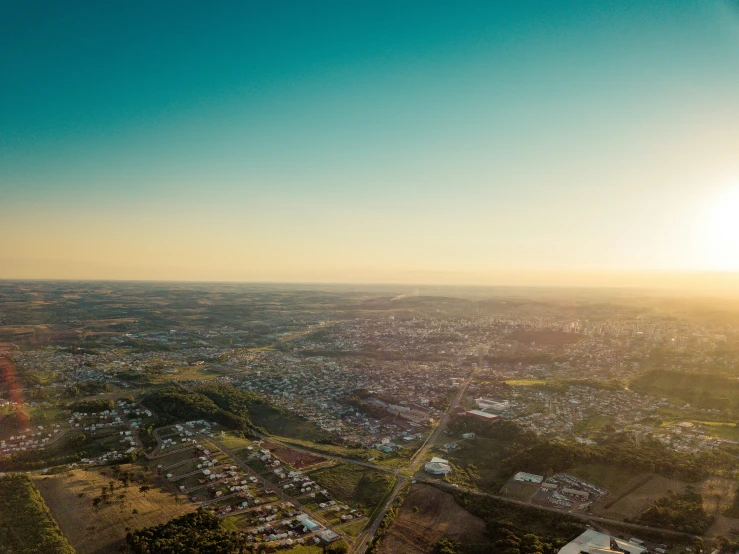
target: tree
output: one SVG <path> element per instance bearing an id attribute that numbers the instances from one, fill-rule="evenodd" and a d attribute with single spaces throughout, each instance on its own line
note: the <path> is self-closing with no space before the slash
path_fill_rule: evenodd
<path id="1" fill-rule="evenodd" d="M 334 542 L 327 545 L 323 551 L 327 554 L 346 554 L 349 550 L 346 542 L 342 539 Z"/>

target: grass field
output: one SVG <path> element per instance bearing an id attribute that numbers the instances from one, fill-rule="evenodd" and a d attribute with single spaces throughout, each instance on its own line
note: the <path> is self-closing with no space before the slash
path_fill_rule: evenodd
<path id="1" fill-rule="evenodd" d="M 280 411 L 267 404 L 257 405 L 249 407 L 249 414 L 254 424 L 266 430 L 269 434 L 284 437 L 289 437 L 313 440 L 317 440 L 325 438 L 326 434 L 314 424 L 291 414 Z"/>
<path id="2" fill-rule="evenodd" d="M 254 446 L 253 442 L 247 439 L 235 436 L 232 432 L 226 432 L 224 437 L 216 436 L 215 438 L 221 443 L 229 450 L 234 451 L 250 446 Z"/>
<path id="3" fill-rule="evenodd" d="M 366 524 L 368 520 L 366 518 L 358 521 L 352 521 L 352 522 L 339 527 L 339 529 L 346 534 L 351 537 L 355 537 L 359 534 Z"/>
<path id="4" fill-rule="evenodd" d="M 514 379 L 512 380 L 506 380 L 505 383 L 510 386 L 529 386 L 544 385 L 547 383 L 545 380 L 537 379 Z"/>
<path id="5" fill-rule="evenodd" d="M 729 408 L 739 404 L 739 382 L 736 378 L 723 375 L 657 370 L 653 370 L 640 375 L 630 383 L 630 388 L 636 391 L 678 400 L 698 407 L 713 408 Z"/>
<path id="6" fill-rule="evenodd" d="M 278 436 L 275 438 L 287 444 L 291 444 L 330 455 L 352 459 L 362 460 L 366 460 L 373 456 L 373 451 L 360 448 L 356 449 L 333 445 L 322 444 L 301 439 Z"/>
<path id="7" fill-rule="evenodd" d="M 613 420 L 612 418 L 602 415 L 592 415 L 574 425 L 575 432 L 585 434 L 590 434 L 599 431 Z"/>
<path id="8" fill-rule="evenodd" d="M 35 482 L 51 511 L 68 540 L 79 554 L 101 554 L 119 552 L 127 530 L 159 524 L 194 510 L 192 505 L 179 503 L 173 494 L 154 488 L 145 493 L 140 492 L 137 485 L 131 485 L 126 489 L 118 487 L 111 495 L 112 502 L 93 507 L 93 499 L 99 495 L 102 488 L 108 486 L 114 478 L 103 475 L 100 470 L 78 470 L 47 477 L 35 477 Z M 122 466 L 122 470 L 141 471 L 133 466 Z M 125 493 L 125 500 L 118 499 L 118 495 Z"/>
<path id="9" fill-rule="evenodd" d="M 358 466 L 341 463 L 331 467 L 324 468 L 308 473 L 309 477 L 321 486 L 327 489 L 336 499 L 367 510 L 372 510 L 395 485 L 395 477 L 387 473 Z"/>
<path id="10" fill-rule="evenodd" d="M 634 476 L 633 472 L 620 467 L 600 464 L 583 464 L 569 469 L 565 472 L 591 483 L 607 489 L 611 495 L 617 494 Z"/>
<path id="11" fill-rule="evenodd" d="M 468 466 L 475 477 L 475 484 L 480 488 L 489 492 L 497 493 L 501 484 L 500 477 L 500 461 L 504 454 L 505 444 L 496 440 L 477 437 L 474 441 L 463 441 L 459 449 L 441 457 L 449 459 L 453 464 L 467 470 Z"/>
<path id="12" fill-rule="evenodd" d="M 24 475 L 14 475 L 0 479 L 0 538 L 3 552 L 37 552 L 47 554 L 74 554 L 74 550 L 62 533 L 39 492 L 34 486 L 30 478 Z"/>
<path id="13" fill-rule="evenodd" d="M 695 421 L 693 422 L 702 426 L 701 429 L 705 434 L 716 437 L 729 440 L 735 440 L 739 441 L 739 427 L 733 422 L 717 422 Z"/>

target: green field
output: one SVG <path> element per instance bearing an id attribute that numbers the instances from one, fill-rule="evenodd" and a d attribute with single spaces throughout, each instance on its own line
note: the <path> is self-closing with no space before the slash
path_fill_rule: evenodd
<path id="1" fill-rule="evenodd" d="M 708 435 L 729 440 L 735 440 L 739 441 L 739 428 L 735 422 L 718 422 L 694 421 L 693 422 L 701 425 L 700 430 Z"/>
<path id="2" fill-rule="evenodd" d="M 253 442 L 247 439 L 235 436 L 232 432 L 226 432 L 223 438 L 219 435 L 215 435 L 215 439 L 220 443 L 224 445 L 224 447 L 230 450 L 234 451 L 245 448 L 249 446 L 254 446 Z"/>
<path id="3" fill-rule="evenodd" d="M 361 531 L 364 527 L 367 522 L 367 519 L 363 519 L 361 520 L 352 522 L 339 527 L 340 530 L 345 533 L 351 537 L 356 537 Z"/>
<path id="4" fill-rule="evenodd" d="M 736 378 L 717 374 L 694 373 L 660 370 L 653 370 L 640 375 L 630 383 L 630 388 L 638 392 L 659 396 L 688 403 L 696 407 L 718 409 L 731 409 L 736 410 L 739 406 L 739 382 Z"/>
<path id="5" fill-rule="evenodd" d="M 322 487 L 326 489 L 338 500 L 354 506 L 369 510 L 374 508 L 392 488 L 395 483 L 395 477 L 387 473 L 359 466 L 341 463 L 335 466 L 324 468 L 308 473 L 309 477 Z"/>
<path id="6" fill-rule="evenodd" d="M 583 434 L 590 434 L 599 431 L 613 420 L 609 416 L 597 415 L 592 415 L 587 418 L 577 423 L 574 428 L 575 432 Z"/>
<path id="7" fill-rule="evenodd" d="M 529 386 L 546 385 L 547 381 L 539 379 L 516 379 L 512 380 L 506 380 L 505 383 L 510 386 Z"/>
<path id="8" fill-rule="evenodd" d="M 40 494 L 29 478 L 24 475 L 14 475 L 0 479 L 0 542 L 4 552 L 58 554 L 74 554 L 74 550 L 63 535 Z"/>

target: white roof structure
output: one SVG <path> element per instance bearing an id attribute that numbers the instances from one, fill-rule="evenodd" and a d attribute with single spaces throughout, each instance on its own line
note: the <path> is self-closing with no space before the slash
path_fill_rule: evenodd
<path id="1" fill-rule="evenodd" d="M 431 461 L 425 464 L 424 468 L 426 472 L 435 475 L 446 475 L 451 472 L 451 467 L 448 461 L 444 459 L 436 457 L 433 457 Z"/>
<path id="2" fill-rule="evenodd" d="M 523 482 L 540 483 L 544 480 L 543 476 L 528 473 L 524 472 L 519 472 L 514 475 L 514 480 Z"/>
<path id="3" fill-rule="evenodd" d="M 578 554 L 582 553 L 595 554 L 616 554 L 627 552 L 630 554 L 639 554 L 646 553 L 647 549 L 642 546 L 618 539 L 591 529 L 586 531 L 559 550 L 559 554 Z M 619 550 L 614 550 L 611 546 L 616 546 Z"/>

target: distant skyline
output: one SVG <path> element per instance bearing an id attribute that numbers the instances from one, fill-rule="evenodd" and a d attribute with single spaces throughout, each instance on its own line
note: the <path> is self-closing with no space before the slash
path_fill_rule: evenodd
<path id="1" fill-rule="evenodd" d="M 19 278 L 503 284 L 628 284 L 642 278 L 658 284 L 668 272 L 683 271 L 682 284 L 705 272 L 739 272 L 739 3 L 727 0 L 514 2 L 167 2 L 15 2 L 0 7 L 0 279 Z M 716 284 L 733 278 L 719 275 Z"/>

